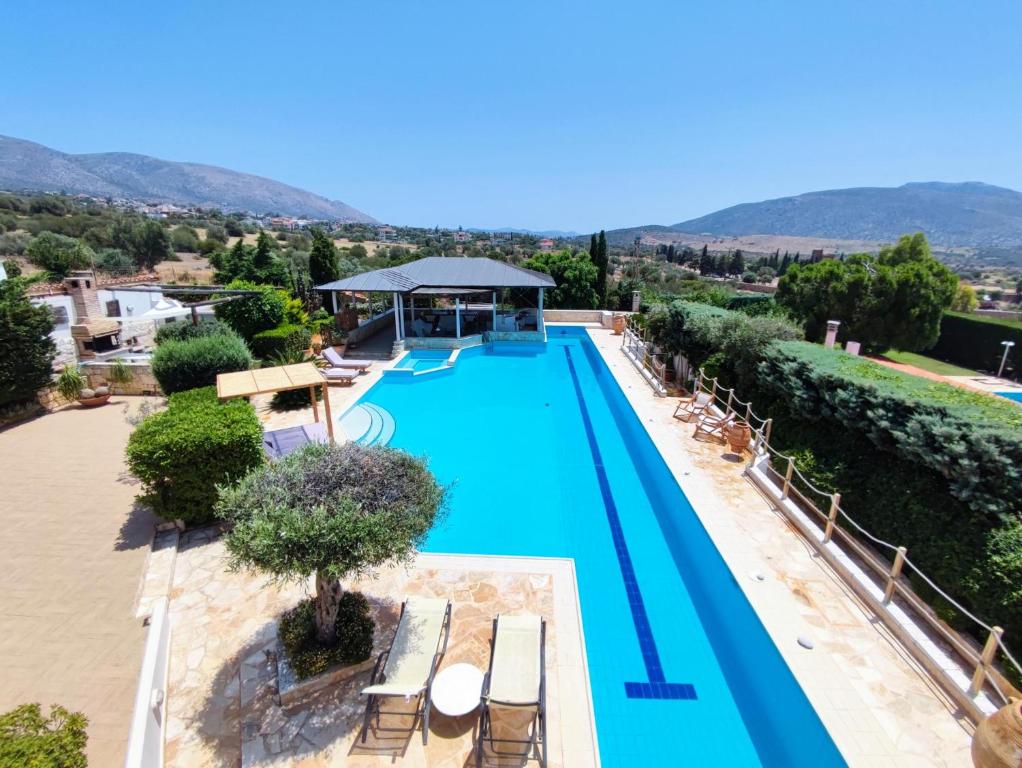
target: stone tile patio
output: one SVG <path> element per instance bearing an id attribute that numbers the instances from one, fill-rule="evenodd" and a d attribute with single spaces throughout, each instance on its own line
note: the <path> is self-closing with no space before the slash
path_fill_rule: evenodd
<path id="1" fill-rule="evenodd" d="M 193 532 L 182 537 L 175 566 L 170 608 L 172 635 L 165 760 L 166 766 L 379 766 L 390 765 L 450 767 L 465 765 L 472 753 L 477 714 L 454 719 L 432 714 L 428 746 L 423 747 L 420 730 L 410 731 L 412 717 L 384 716 L 381 732 L 371 729 L 366 745 L 356 743 L 365 704 L 358 692 L 368 683 L 367 669 L 285 710 L 278 705 L 275 617 L 306 595 L 306 585 L 274 586 L 258 575 L 226 573 L 223 566 L 224 547 L 213 532 Z M 547 617 L 547 654 L 550 766 L 595 766 L 594 734 L 573 568 L 566 560 L 419 555 L 411 567 L 390 568 L 375 578 L 347 585 L 367 594 L 377 619 L 374 656 L 390 642 L 403 595 L 445 596 L 453 602 L 451 641 L 440 669 L 461 661 L 486 669 L 492 618 L 498 613 L 535 612 Z M 414 707 L 399 700 L 386 708 Z"/>
<path id="2" fill-rule="evenodd" d="M 692 439 L 694 426 L 674 419 L 675 398 L 657 398 L 620 349 L 621 339 L 607 330 L 591 328 L 589 334 L 716 545 L 845 758 L 855 766 L 971 766 L 969 748 L 972 730 L 966 719 L 832 571 L 743 475 L 744 463 L 727 460 L 725 446 Z M 796 641 L 803 634 L 815 641 L 815 649 L 806 651 Z M 749 574 L 766 575 L 761 583 Z"/>

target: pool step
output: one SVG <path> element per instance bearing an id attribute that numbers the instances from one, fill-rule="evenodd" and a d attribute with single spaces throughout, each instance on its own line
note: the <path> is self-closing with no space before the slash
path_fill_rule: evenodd
<path id="1" fill-rule="evenodd" d="M 372 403 L 365 402 L 358 404 L 348 411 L 341 419 L 340 424 L 347 436 L 353 441 L 365 446 L 378 445 L 387 445 L 393 436 L 396 428 L 396 423 L 392 415 L 385 409 Z"/>

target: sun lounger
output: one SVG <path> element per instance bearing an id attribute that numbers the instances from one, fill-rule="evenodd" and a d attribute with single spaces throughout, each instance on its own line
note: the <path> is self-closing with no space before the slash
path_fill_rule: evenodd
<path id="1" fill-rule="evenodd" d="M 351 385 L 359 375 L 358 371 L 350 369 L 334 368 L 327 368 L 320 371 L 326 378 L 328 382 L 339 382 Z"/>
<path id="2" fill-rule="evenodd" d="M 708 408 L 712 403 L 714 398 L 710 393 L 702 392 L 698 392 L 690 398 L 682 398 L 677 405 L 674 415 L 675 418 L 682 419 L 689 422 L 691 416 L 700 414 Z"/>
<path id="3" fill-rule="evenodd" d="M 378 729 L 380 714 L 394 714 L 407 716 L 409 712 L 399 711 L 388 712 L 381 709 L 380 699 L 393 697 L 417 698 L 412 727 L 413 732 L 420 713 L 423 718 L 423 744 L 427 743 L 429 727 L 430 689 L 439 664 L 446 650 L 450 632 L 451 604 L 447 599 L 438 598 L 409 597 L 403 602 L 396 632 L 390 647 L 378 657 L 367 688 L 362 690 L 362 694 L 368 696 L 360 740 L 365 743 L 371 719 L 375 714 Z"/>
<path id="4" fill-rule="evenodd" d="M 545 697 L 546 687 L 545 664 L 545 620 L 536 614 L 500 615 L 493 622 L 489 669 L 484 679 L 476 758 L 477 768 L 482 765 L 485 741 L 489 743 L 494 755 L 527 759 L 528 753 L 497 750 L 496 744 L 519 744 L 527 747 L 529 751 L 538 748 L 540 768 L 545 768 L 547 761 L 547 747 Z M 535 709 L 529 738 L 515 739 L 494 737 L 492 725 L 492 709 L 505 708 L 524 710 Z"/>
<path id="5" fill-rule="evenodd" d="M 355 369 L 360 371 L 364 371 L 372 367 L 373 361 L 361 359 L 347 359 L 342 357 L 336 350 L 331 347 L 324 347 L 322 351 L 323 357 L 333 368 L 350 369 Z"/>
<path id="6" fill-rule="evenodd" d="M 718 416 L 710 412 L 704 412 L 699 415 L 693 437 L 697 438 L 703 437 L 721 442 L 726 442 L 726 431 L 729 426 L 735 422 L 735 414 L 730 412 L 722 416 Z"/>

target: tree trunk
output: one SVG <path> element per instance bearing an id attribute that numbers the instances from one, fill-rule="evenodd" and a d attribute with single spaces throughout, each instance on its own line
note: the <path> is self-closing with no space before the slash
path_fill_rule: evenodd
<path id="1" fill-rule="evenodd" d="M 330 646 L 336 643 L 336 625 L 339 609 L 340 600 L 343 593 L 341 583 L 339 579 L 327 576 L 322 571 L 316 571 L 316 607 L 315 614 L 317 639 L 322 645 Z"/>

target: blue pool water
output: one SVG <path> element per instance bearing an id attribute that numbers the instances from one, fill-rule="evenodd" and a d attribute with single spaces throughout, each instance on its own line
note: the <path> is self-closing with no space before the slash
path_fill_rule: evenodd
<path id="1" fill-rule="evenodd" d="M 403 356 L 394 367 L 404 369 L 412 369 L 416 371 L 420 371 L 433 369 L 444 366 L 451 353 L 451 350 L 432 350 L 419 349 L 410 351 Z"/>
<path id="2" fill-rule="evenodd" d="M 570 557 L 575 561 L 602 765 L 607 766 L 770 766 L 827 768 L 845 764 L 583 328 L 556 328 L 545 345 L 493 345 L 463 351 L 455 367 L 441 376 L 385 376 L 361 398 L 392 413 L 397 426 L 390 444 L 427 457 L 441 481 L 454 484 L 450 514 L 429 536 L 424 549 L 435 552 Z"/>
<path id="3" fill-rule="evenodd" d="M 1018 402 L 1022 403 L 1022 392 L 1018 391 L 1000 391 L 995 393 L 996 394 L 1008 399 Z"/>

